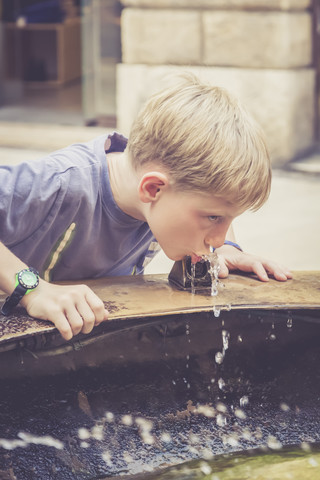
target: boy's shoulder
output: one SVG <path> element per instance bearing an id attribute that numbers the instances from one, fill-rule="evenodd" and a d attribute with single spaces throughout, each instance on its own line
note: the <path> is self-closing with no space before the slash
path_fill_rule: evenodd
<path id="1" fill-rule="evenodd" d="M 117 152 L 123 152 L 127 145 L 127 138 L 116 132 L 109 134 L 107 133 L 84 143 L 75 143 L 54 152 L 48 158 L 49 163 L 52 162 L 59 171 L 63 171 L 74 167 L 79 169 L 86 168 L 91 165 L 99 165 L 105 161 L 106 154 Z"/>

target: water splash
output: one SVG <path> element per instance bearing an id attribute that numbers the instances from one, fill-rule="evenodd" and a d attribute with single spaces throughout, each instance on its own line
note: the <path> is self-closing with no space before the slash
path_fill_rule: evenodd
<path id="1" fill-rule="evenodd" d="M 20 432 L 16 435 L 20 438 L 18 439 L 8 439 L 0 438 L 0 448 L 7 450 L 12 450 L 19 447 L 23 447 L 24 448 L 31 444 L 38 445 L 53 447 L 56 449 L 61 450 L 64 448 L 64 444 L 59 440 L 49 435 L 45 435 L 41 436 L 35 435 L 25 432 Z"/>

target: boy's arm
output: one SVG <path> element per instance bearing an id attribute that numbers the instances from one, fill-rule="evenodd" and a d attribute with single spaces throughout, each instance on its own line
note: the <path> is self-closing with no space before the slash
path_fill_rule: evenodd
<path id="1" fill-rule="evenodd" d="M 264 258 L 246 253 L 231 245 L 226 244 L 216 249 L 217 254 L 219 255 L 220 265 L 220 270 L 219 277 L 223 278 L 228 277 L 229 271 L 236 270 L 247 272 L 252 272 L 256 274 L 261 281 L 268 281 L 268 274 L 273 275 L 276 280 L 281 281 L 285 281 L 288 279 L 292 278 L 292 274 L 289 269 L 284 266 L 280 265 L 275 262 L 264 259 Z M 226 235 L 226 239 L 236 243 L 236 241 L 232 225 L 231 225 Z"/>
<path id="2" fill-rule="evenodd" d="M 40 279 L 39 284 L 35 289 L 23 297 L 20 302 L 31 316 L 41 319 L 51 321 L 66 340 L 70 340 L 72 336 L 81 333 L 89 333 L 94 326 L 107 319 L 108 313 L 105 309 L 103 303 L 87 285 L 63 285 L 63 286 L 52 284 Z M 14 291 L 15 284 L 16 273 L 28 266 L 17 257 L 4 245 L 0 241 L 0 289 L 9 295 Z"/>

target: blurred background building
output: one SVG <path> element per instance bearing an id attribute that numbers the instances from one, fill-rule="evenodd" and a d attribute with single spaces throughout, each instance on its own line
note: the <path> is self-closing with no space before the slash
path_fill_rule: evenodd
<path id="1" fill-rule="evenodd" d="M 128 134 L 132 120 L 144 99 L 156 88 L 160 86 L 167 73 L 178 70 L 191 70 L 204 79 L 233 91 L 248 107 L 262 126 L 266 134 L 274 164 L 280 165 L 312 152 L 319 140 L 319 69 L 320 8 L 319 0 L 121 0 L 0 0 L 1 21 L 0 28 L 0 122 L 21 122 L 72 126 L 91 125 L 114 128 Z"/>
<path id="2" fill-rule="evenodd" d="M 320 223 L 319 74 L 320 0 L 121 0 L 0 0 L 0 163 L 13 163 L 40 158 L 48 152 L 78 141 L 85 141 L 114 128 L 128 135 L 132 120 L 145 98 L 164 81 L 167 74 L 173 71 L 189 69 L 212 83 L 226 87 L 240 97 L 265 130 L 274 166 L 272 189 L 268 203 L 256 213 L 246 212 L 234 221 L 238 242 L 248 251 L 285 264 L 294 269 L 320 269 Z M 173 263 L 161 252 L 148 267 L 148 273 L 166 273 Z"/>

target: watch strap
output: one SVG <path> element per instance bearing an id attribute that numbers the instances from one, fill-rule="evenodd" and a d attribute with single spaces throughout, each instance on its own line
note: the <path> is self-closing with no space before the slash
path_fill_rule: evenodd
<path id="1" fill-rule="evenodd" d="M 22 285 L 18 284 L 11 295 L 7 297 L 1 309 L 1 313 L 4 315 L 8 315 L 14 307 L 18 304 L 25 294 L 26 290 Z"/>

